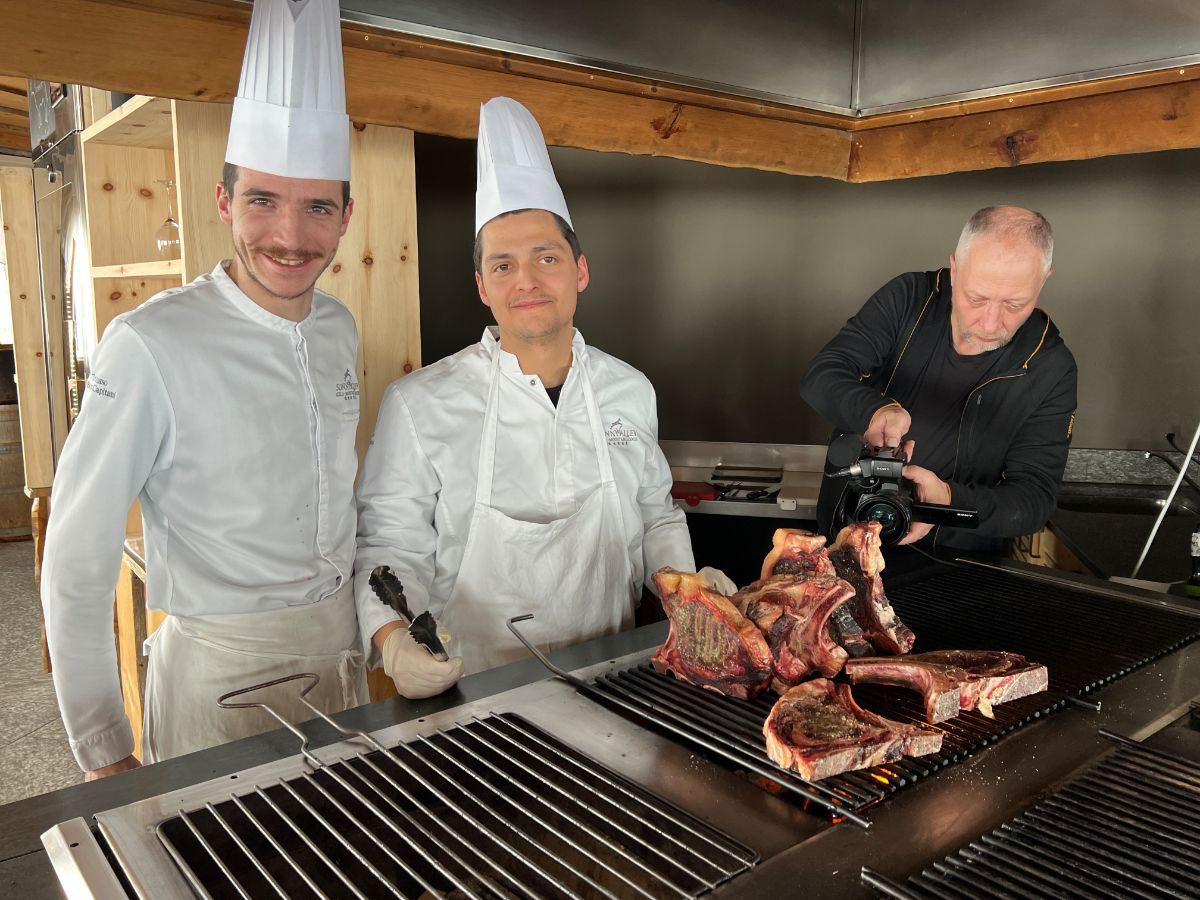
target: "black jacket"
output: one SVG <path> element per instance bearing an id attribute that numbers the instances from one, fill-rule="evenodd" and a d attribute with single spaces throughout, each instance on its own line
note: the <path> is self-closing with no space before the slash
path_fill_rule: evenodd
<path id="1" fill-rule="evenodd" d="M 1075 416 L 1077 372 L 1075 361 L 1046 312 L 1037 308 L 1002 350 L 998 368 L 971 391 L 961 413 L 953 472 L 940 476 L 950 484 L 954 506 L 978 509 L 981 521 L 978 530 L 937 528 L 928 540 L 936 548 L 998 552 L 1004 539 L 1041 530 L 1053 511 L 1066 461 Z M 879 290 L 817 355 L 802 382 L 801 396 L 834 425 L 835 434 L 865 431 L 874 412 L 893 402 L 910 409 L 922 363 L 944 338 L 952 301 L 949 269 L 900 275 Z M 842 485 L 827 478 L 822 483 L 822 506 L 831 505 Z"/>

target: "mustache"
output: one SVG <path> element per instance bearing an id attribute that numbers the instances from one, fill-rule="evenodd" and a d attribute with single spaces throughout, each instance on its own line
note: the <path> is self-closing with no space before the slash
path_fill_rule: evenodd
<path id="1" fill-rule="evenodd" d="M 322 254 L 316 251 L 284 248 L 279 246 L 261 246 L 251 248 L 256 251 L 273 257 L 277 259 L 287 259 L 307 261 L 311 260 L 324 258 Z"/>

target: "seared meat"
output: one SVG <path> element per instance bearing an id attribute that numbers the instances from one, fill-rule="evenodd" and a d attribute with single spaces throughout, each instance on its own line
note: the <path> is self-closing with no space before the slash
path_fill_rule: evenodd
<path id="1" fill-rule="evenodd" d="M 854 700 L 849 686 L 824 679 L 815 679 L 792 688 L 775 704 L 763 726 L 768 755 L 777 765 L 797 771 L 806 780 L 814 781 L 849 771 L 895 761 L 904 755 L 923 755 L 941 750 L 942 734 L 888 720 L 863 710 Z"/>
<path id="2" fill-rule="evenodd" d="M 964 710 L 977 709 L 990 718 L 992 704 L 1007 702 L 1045 689 L 1047 685 L 1046 667 L 1028 661 L 1020 655 L 998 651 L 945 650 L 899 657 L 878 657 L 849 660 L 843 669 L 852 683 L 877 683 L 908 687 L 922 694 L 925 702 L 927 722 L 934 723 L 944 721 Z"/>
<path id="3" fill-rule="evenodd" d="M 670 671 L 683 680 L 727 695 L 744 699 L 752 698 L 767 688 L 773 672 L 772 655 L 763 634 L 726 598 L 710 588 L 702 577 L 664 567 L 653 574 L 670 624 L 670 630 L 666 641 L 650 660 L 656 671 Z"/>
<path id="4" fill-rule="evenodd" d="M 949 719 L 959 714 L 963 687 L 970 678 L 965 670 L 954 666 L 922 660 L 914 656 L 897 657 L 871 657 L 849 660 L 843 669 L 852 684 L 873 683 L 905 687 L 922 694 L 925 706 L 926 720 L 932 724 Z"/>
<path id="5" fill-rule="evenodd" d="M 847 658 L 846 651 L 832 640 L 826 626 L 833 611 L 853 598 L 854 590 L 845 582 L 833 576 L 798 577 L 781 575 L 758 581 L 740 591 L 731 599 L 764 634 L 774 660 L 775 674 L 771 687 L 780 694 L 817 670 L 827 677 L 835 676 Z"/>
<path id="6" fill-rule="evenodd" d="M 1045 666 L 1028 660 L 1019 654 L 1002 651 L 964 650 L 940 650 L 914 655 L 910 659 L 954 667 L 966 671 L 968 678 L 962 689 L 960 704 L 963 710 L 977 709 L 986 716 L 992 717 L 991 707 L 1045 690 L 1048 686 L 1048 671 Z"/>
<path id="7" fill-rule="evenodd" d="M 838 576 L 849 582 L 855 588 L 856 596 L 848 608 L 866 638 L 880 654 L 897 655 L 909 652 L 915 641 L 915 635 L 898 617 L 885 596 L 880 573 L 884 567 L 880 538 L 881 527 L 878 522 L 851 523 L 841 530 L 829 554 Z"/>
<path id="8" fill-rule="evenodd" d="M 817 576 L 832 576 L 836 573 L 825 546 L 827 540 L 824 536 L 800 529 L 778 528 L 773 537 L 773 546 L 764 561 L 761 578 L 766 579 L 774 575 Z M 875 651 L 846 606 L 837 606 L 829 620 L 828 627 L 832 640 L 841 646 L 852 656 L 872 655 Z"/>

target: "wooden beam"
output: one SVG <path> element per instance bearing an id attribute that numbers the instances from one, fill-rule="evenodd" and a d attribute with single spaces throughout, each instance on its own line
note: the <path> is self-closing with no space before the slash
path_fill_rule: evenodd
<path id="1" fill-rule="evenodd" d="M 823 117 L 702 92 L 660 89 L 655 83 L 525 61 L 515 65 L 508 56 L 456 49 L 348 24 L 343 29 L 349 114 L 357 121 L 458 137 L 475 136 L 479 103 L 500 93 L 525 101 L 540 120 L 549 143 L 590 149 L 675 157 L 718 164 L 845 179 L 849 142 L 844 130 L 799 120 Z M 236 92 L 249 11 L 243 4 L 176 0 L 147 4 L 109 0 L 60 0 L 41 9 L 37 18 L 21 14 L 21 0 L 0 0 L 0 21 L 5 21 L 4 66 L 15 74 L 173 98 L 229 101 Z M 468 58 L 483 69 L 450 61 Z"/>
<path id="2" fill-rule="evenodd" d="M 31 152 L 31 140 L 28 128 L 23 128 L 0 125 L 0 152 L 15 152 L 21 155 L 29 156 Z"/>
<path id="3" fill-rule="evenodd" d="M 0 85 L 0 109 L 22 112 L 27 116 L 29 104 L 27 93 L 5 88 Z"/>
<path id="4" fill-rule="evenodd" d="M 854 134 L 848 181 L 867 182 L 1123 154 L 1200 147 L 1200 111 L 1200 80 L 1066 100 L 1018 109 L 983 112 L 966 116 L 870 130 Z"/>

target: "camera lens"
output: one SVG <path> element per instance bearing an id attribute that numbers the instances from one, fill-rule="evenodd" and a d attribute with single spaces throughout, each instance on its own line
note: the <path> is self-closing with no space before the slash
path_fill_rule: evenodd
<path id="1" fill-rule="evenodd" d="M 882 528 L 880 537 L 882 543 L 887 544 L 899 540 L 908 529 L 908 517 L 900 506 L 890 499 L 876 497 L 863 504 L 858 508 L 858 521 L 874 521 L 879 522 Z"/>

